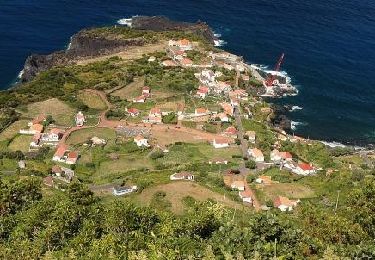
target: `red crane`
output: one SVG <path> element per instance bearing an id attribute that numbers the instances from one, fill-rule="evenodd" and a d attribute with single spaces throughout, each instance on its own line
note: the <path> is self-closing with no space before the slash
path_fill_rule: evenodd
<path id="1" fill-rule="evenodd" d="M 271 73 L 268 77 L 265 82 L 266 86 L 270 87 L 271 86 L 272 86 L 275 79 L 276 79 L 276 75 L 275 75 Z M 277 63 L 276 63 L 274 71 L 278 72 L 279 71 L 284 58 L 284 53 L 282 53 Z"/>

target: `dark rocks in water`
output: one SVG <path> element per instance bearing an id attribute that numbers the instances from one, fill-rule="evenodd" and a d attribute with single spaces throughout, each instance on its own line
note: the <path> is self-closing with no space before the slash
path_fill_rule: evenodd
<path id="1" fill-rule="evenodd" d="M 285 107 L 280 105 L 274 104 L 272 104 L 273 114 L 270 119 L 272 124 L 275 126 L 280 128 L 286 131 L 290 131 L 291 129 L 291 120 L 285 115 L 288 113 L 288 109 Z"/>
<path id="2" fill-rule="evenodd" d="M 33 54 L 26 59 L 21 80 L 21 82 L 26 82 L 31 80 L 41 72 L 56 66 L 68 65 L 73 62 L 73 60 L 83 57 L 94 57 L 119 52 L 130 46 L 142 46 L 147 42 L 142 38 L 125 39 L 117 38 L 107 38 L 104 36 L 100 36 L 87 33 L 90 30 L 83 30 L 72 36 L 70 45 L 67 50 L 55 52 L 47 55 L 43 55 Z M 173 21 L 163 16 L 154 16 L 150 17 L 144 16 L 140 17 L 134 17 L 132 28 L 140 30 L 148 30 L 157 32 L 164 31 L 179 31 L 190 32 L 205 38 L 212 44 L 215 38 L 212 29 L 204 22 L 190 23 Z"/>

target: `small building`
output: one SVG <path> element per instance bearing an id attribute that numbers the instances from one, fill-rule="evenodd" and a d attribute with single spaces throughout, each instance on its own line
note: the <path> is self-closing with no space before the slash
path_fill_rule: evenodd
<path id="1" fill-rule="evenodd" d="M 269 185 L 273 183 L 272 181 L 272 177 L 271 176 L 267 176 L 263 175 L 261 176 L 259 176 L 255 181 L 255 182 L 260 184 Z"/>
<path id="2" fill-rule="evenodd" d="M 231 120 L 229 116 L 225 113 L 220 113 L 216 115 L 215 118 L 219 118 L 221 122 L 230 122 Z"/>
<path id="3" fill-rule="evenodd" d="M 209 88 L 205 86 L 199 86 L 199 87 L 196 94 L 197 96 L 203 99 L 205 99 L 209 92 Z"/>
<path id="4" fill-rule="evenodd" d="M 225 130 L 223 134 L 228 137 L 235 138 L 237 138 L 238 131 L 235 127 L 231 126 L 229 127 Z"/>
<path id="5" fill-rule="evenodd" d="M 242 180 L 235 180 L 237 181 L 233 181 L 231 185 L 231 188 L 234 190 L 244 191 L 245 189 L 245 182 Z"/>
<path id="6" fill-rule="evenodd" d="M 245 133 L 248 137 L 249 142 L 254 143 L 255 143 L 256 139 L 256 132 L 254 131 L 246 131 L 246 133 Z"/>
<path id="7" fill-rule="evenodd" d="M 54 161 L 59 161 L 59 162 L 63 161 L 64 156 L 67 150 L 67 146 L 63 144 L 62 144 L 58 146 L 54 155 L 52 159 Z"/>
<path id="8" fill-rule="evenodd" d="M 153 108 L 152 107 L 149 113 L 149 116 L 160 116 L 162 115 L 161 110 L 160 108 L 156 107 Z"/>
<path id="9" fill-rule="evenodd" d="M 231 116 L 233 116 L 234 112 L 234 108 L 232 107 L 230 103 L 227 103 L 223 102 L 225 103 L 220 103 L 220 105 L 223 109 L 225 113 Z"/>
<path id="10" fill-rule="evenodd" d="M 77 164 L 76 163 L 77 161 L 79 156 L 78 152 L 72 151 L 68 153 L 65 163 L 71 165 Z"/>
<path id="11" fill-rule="evenodd" d="M 139 147 L 149 147 L 150 145 L 148 144 L 148 140 L 140 134 L 138 135 L 135 137 L 134 136 L 134 141 L 137 145 Z"/>
<path id="12" fill-rule="evenodd" d="M 46 133 L 42 135 L 42 141 L 49 142 L 57 142 L 63 137 L 64 133 L 64 131 L 60 129 L 56 128 L 52 128 L 49 133 Z"/>
<path id="13" fill-rule="evenodd" d="M 279 196 L 275 198 L 274 203 L 274 207 L 279 209 L 283 212 L 288 211 L 292 211 L 295 206 L 301 201 L 297 200 L 291 200 L 286 197 L 280 196 Z"/>
<path id="14" fill-rule="evenodd" d="M 280 152 L 276 149 L 275 149 L 271 151 L 270 156 L 270 160 L 275 163 L 280 163 L 282 159 Z"/>
<path id="15" fill-rule="evenodd" d="M 146 99 L 145 95 L 143 95 L 133 98 L 133 103 L 143 103 L 147 100 Z"/>
<path id="16" fill-rule="evenodd" d="M 306 163 L 299 163 L 296 168 L 295 173 L 297 173 L 297 174 L 306 176 L 307 175 L 314 174 L 316 171 L 314 167 L 310 164 Z"/>
<path id="17" fill-rule="evenodd" d="M 65 182 L 70 183 L 72 180 L 74 176 L 74 171 L 68 168 L 63 167 L 56 165 L 54 165 L 51 170 L 52 174 L 56 178 Z"/>
<path id="18" fill-rule="evenodd" d="M 40 146 L 41 138 L 42 134 L 40 133 L 35 133 L 33 137 L 31 142 L 30 143 L 30 147 L 38 147 Z"/>
<path id="19" fill-rule="evenodd" d="M 156 57 L 155 56 L 151 56 L 148 58 L 148 62 L 155 62 L 156 61 Z"/>
<path id="20" fill-rule="evenodd" d="M 176 173 L 175 173 L 171 175 L 170 176 L 170 180 L 185 180 L 194 181 L 194 175 L 192 173 L 184 171 Z"/>
<path id="21" fill-rule="evenodd" d="M 142 94 L 146 94 L 149 95 L 151 90 L 150 87 L 146 86 L 145 85 L 142 89 Z"/>
<path id="22" fill-rule="evenodd" d="M 113 195 L 117 196 L 121 196 L 124 195 L 129 194 L 137 190 L 137 186 L 117 186 L 113 188 Z"/>
<path id="23" fill-rule="evenodd" d="M 211 165 L 214 164 L 218 165 L 223 164 L 227 165 L 228 164 L 228 160 L 227 159 L 223 159 L 215 158 L 217 159 L 213 159 L 209 160 L 209 164 Z"/>
<path id="24" fill-rule="evenodd" d="M 29 128 L 30 127 L 35 124 L 43 124 L 46 120 L 46 115 L 42 114 L 39 115 L 32 120 L 32 121 L 28 123 Z"/>
<path id="25" fill-rule="evenodd" d="M 196 108 L 195 111 L 195 116 L 203 116 L 208 114 L 209 113 L 208 109 L 204 108 Z"/>
<path id="26" fill-rule="evenodd" d="M 240 197 L 244 203 L 248 203 L 252 204 L 253 201 L 252 200 L 251 193 L 247 190 L 243 190 L 245 191 L 240 191 L 239 194 Z"/>
<path id="27" fill-rule="evenodd" d="M 216 138 L 213 140 L 213 144 L 214 148 L 224 148 L 229 147 L 229 141 L 227 139 L 223 138 Z"/>
<path id="28" fill-rule="evenodd" d="M 262 152 L 262 151 L 257 148 L 250 148 L 248 151 L 249 156 L 253 158 L 255 162 L 264 162 L 264 156 Z"/>
<path id="29" fill-rule="evenodd" d="M 126 108 L 126 112 L 130 114 L 129 115 L 133 117 L 137 117 L 139 114 L 140 113 L 138 109 L 134 108 Z"/>
<path id="30" fill-rule="evenodd" d="M 280 157 L 281 155 L 282 160 L 287 161 L 292 161 L 293 159 L 293 157 L 291 153 L 289 152 L 280 152 Z"/>
<path id="31" fill-rule="evenodd" d="M 82 112 L 80 110 L 76 115 L 75 119 L 76 125 L 76 126 L 81 127 L 83 126 L 85 122 L 85 118 Z"/>

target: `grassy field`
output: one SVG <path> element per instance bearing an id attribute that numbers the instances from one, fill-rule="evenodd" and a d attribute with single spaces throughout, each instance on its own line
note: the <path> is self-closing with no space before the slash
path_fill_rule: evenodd
<path id="1" fill-rule="evenodd" d="M 4 159 L 0 159 L 0 174 L 2 170 L 3 171 L 15 171 L 17 169 L 18 165 L 16 160 L 9 159 L 7 158 L 2 158 Z"/>
<path id="2" fill-rule="evenodd" d="M 227 198 L 220 194 L 214 192 L 193 182 L 181 181 L 176 181 L 171 183 L 159 185 L 143 190 L 141 194 L 135 196 L 134 200 L 143 205 L 149 205 L 152 200 L 154 194 L 159 191 L 162 191 L 166 193 L 165 199 L 171 203 L 171 211 L 177 214 L 183 213 L 184 208 L 183 199 L 188 196 L 190 196 L 199 201 L 204 201 L 208 199 L 214 200 L 228 207 L 232 208 L 241 209 L 242 205 Z"/>
<path id="3" fill-rule="evenodd" d="M 264 193 L 266 199 L 271 200 L 272 200 L 279 195 L 282 196 L 295 199 L 310 198 L 314 197 L 315 195 L 314 191 L 310 188 L 301 184 L 297 183 L 274 183 L 276 184 L 266 185 L 259 185 L 258 188 L 259 189 Z"/>
<path id="4" fill-rule="evenodd" d="M 84 129 L 78 130 L 72 133 L 71 134 L 68 138 L 66 142 L 68 143 L 66 144 L 77 144 L 86 142 L 89 139 L 95 136 L 106 140 L 107 142 L 115 140 L 116 136 L 116 132 L 112 129 L 106 128 L 86 128 L 88 129 Z"/>
<path id="5" fill-rule="evenodd" d="M 143 77 L 139 78 L 135 78 L 133 82 L 124 87 L 113 92 L 111 95 L 120 97 L 122 99 L 126 99 L 130 100 L 135 97 L 140 96 L 142 93 L 142 87 L 144 86 L 145 78 Z"/>
<path id="6" fill-rule="evenodd" d="M 78 98 L 86 105 L 90 108 L 99 110 L 103 110 L 107 108 L 105 103 L 103 101 L 100 96 L 94 93 L 86 91 L 83 91 L 79 93 Z"/>
<path id="7" fill-rule="evenodd" d="M 16 136 L 9 145 L 9 149 L 12 151 L 16 151 L 18 150 L 24 152 L 28 152 L 30 143 L 32 140 L 33 136 L 31 135 L 18 135 L 20 136 Z"/>
<path id="8" fill-rule="evenodd" d="M 33 103 L 27 106 L 27 112 L 23 115 L 27 117 L 33 118 L 41 114 L 51 115 L 58 125 L 71 126 L 74 122 L 75 110 L 63 102 L 55 98 L 53 98 L 45 101 Z"/>
<path id="9" fill-rule="evenodd" d="M 27 128 L 27 125 L 28 121 L 26 120 L 20 120 L 18 121 L 17 121 L 12 124 L 2 132 L 0 134 L 0 141 L 5 141 L 3 140 L 11 139 L 18 133 L 20 129 Z"/>

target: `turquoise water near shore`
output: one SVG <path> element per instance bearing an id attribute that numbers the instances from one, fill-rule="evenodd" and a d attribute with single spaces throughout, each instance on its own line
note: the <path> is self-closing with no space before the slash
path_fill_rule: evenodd
<path id="1" fill-rule="evenodd" d="M 281 103 L 297 105 L 304 108 L 290 113 L 291 120 L 302 123 L 296 126 L 296 134 L 316 139 L 363 144 L 375 143 L 375 47 L 375 2 L 367 0 L 341 1 L 337 0 L 315 1 L 299 1 L 295 0 L 275 1 L 244 1 L 240 3 L 221 0 L 187 1 L 142 0 L 138 1 L 76 1 L 6 0 L 1 3 L 0 12 L 0 89 L 6 89 L 16 78 L 22 68 L 25 58 L 32 53 L 48 53 L 66 47 L 72 34 L 83 28 L 97 26 L 115 24 L 117 20 L 134 15 L 165 15 L 174 19 L 189 21 L 203 20 L 208 22 L 227 43 L 223 48 L 242 56 L 249 62 L 273 66 L 281 52 L 286 52 L 285 61 L 281 69 L 286 70 L 299 90 L 299 96 L 276 100 Z"/>

